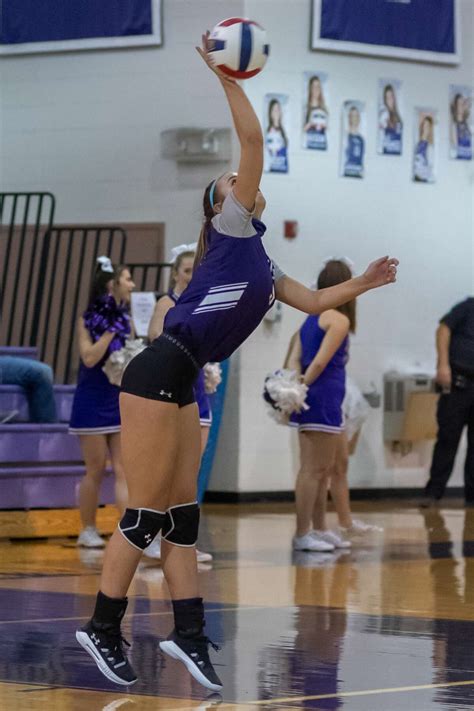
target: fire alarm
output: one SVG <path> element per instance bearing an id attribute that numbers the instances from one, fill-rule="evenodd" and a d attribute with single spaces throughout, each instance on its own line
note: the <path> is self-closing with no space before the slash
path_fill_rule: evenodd
<path id="1" fill-rule="evenodd" d="M 298 222 L 295 220 L 285 220 L 284 223 L 284 237 L 287 239 L 293 239 L 297 237 L 298 231 Z"/>

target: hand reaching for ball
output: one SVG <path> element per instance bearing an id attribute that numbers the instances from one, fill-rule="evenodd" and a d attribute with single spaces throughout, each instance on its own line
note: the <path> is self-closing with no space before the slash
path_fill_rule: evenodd
<path id="1" fill-rule="evenodd" d="M 219 70 L 215 63 L 214 59 L 210 53 L 209 44 L 209 40 L 210 32 L 206 30 L 206 33 L 202 35 L 202 47 L 195 46 L 197 51 L 207 65 L 218 77 L 222 82 L 236 84 L 236 80 Z"/>
<path id="2" fill-rule="evenodd" d="M 361 277 L 366 283 L 368 289 L 376 288 L 396 281 L 397 271 L 397 267 L 399 263 L 398 259 L 386 256 L 376 260 L 369 265 Z"/>

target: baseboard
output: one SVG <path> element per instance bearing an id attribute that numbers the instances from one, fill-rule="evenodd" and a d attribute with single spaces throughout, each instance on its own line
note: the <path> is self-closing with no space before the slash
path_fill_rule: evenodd
<path id="1" fill-rule="evenodd" d="M 63 508 L 61 509 L 14 510 L 6 510 L 0 511 L 0 538 L 13 538 L 11 539 L 62 537 L 77 536 L 82 528 L 78 508 Z M 108 505 L 97 510 L 97 525 L 100 532 L 104 534 L 110 534 L 115 530 L 118 519 L 118 513 L 114 506 Z"/>
<path id="2" fill-rule="evenodd" d="M 204 503 L 235 503 L 290 502 L 294 502 L 294 491 L 263 491 L 241 492 L 221 492 L 214 491 L 205 493 Z M 424 496 L 424 488 L 356 488 L 351 490 L 351 501 L 384 500 L 404 500 L 420 498 Z M 463 487 L 452 487 L 446 490 L 444 499 L 463 498 Z"/>

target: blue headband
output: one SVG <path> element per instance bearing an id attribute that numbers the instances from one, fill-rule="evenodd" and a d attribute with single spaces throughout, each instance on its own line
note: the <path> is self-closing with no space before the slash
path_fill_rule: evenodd
<path id="1" fill-rule="evenodd" d="M 209 199 L 211 207 L 212 208 L 214 208 L 214 196 L 217 180 L 216 178 L 212 183 L 209 194 Z"/>

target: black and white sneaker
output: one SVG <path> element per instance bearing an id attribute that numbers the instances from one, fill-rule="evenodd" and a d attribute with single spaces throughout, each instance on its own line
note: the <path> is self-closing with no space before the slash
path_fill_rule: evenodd
<path id="1" fill-rule="evenodd" d="M 91 620 L 84 627 L 76 631 L 76 638 L 79 643 L 89 654 L 93 659 L 103 675 L 113 682 L 118 684 L 127 686 L 137 682 L 137 677 L 123 649 L 124 644 L 130 647 L 130 644 L 123 638 L 119 629 L 116 631 L 109 631 L 99 630 L 92 626 Z"/>
<path id="2" fill-rule="evenodd" d="M 201 636 L 192 638 L 185 638 L 178 635 L 174 630 L 167 639 L 159 644 L 161 650 L 170 657 L 183 662 L 192 676 L 201 684 L 205 687 L 213 691 L 220 691 L 222 688 L 222 684 L 214 669 L 209 657 L 208 647 L 209 643 L 217 652 L 220 648 L 205 636 Z"/>

